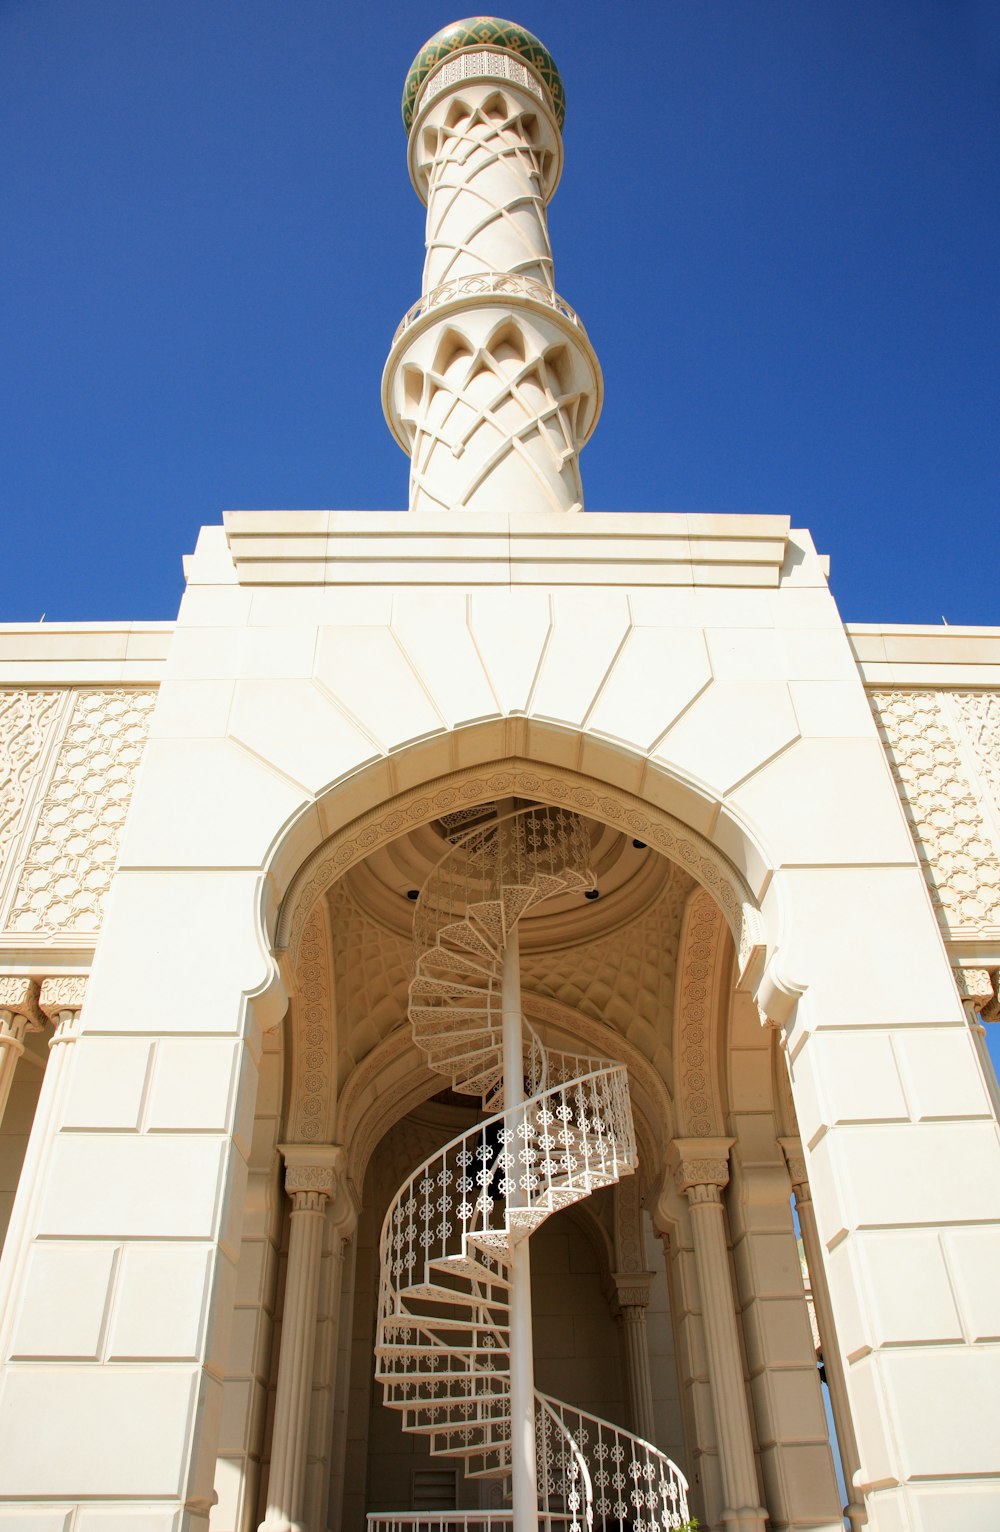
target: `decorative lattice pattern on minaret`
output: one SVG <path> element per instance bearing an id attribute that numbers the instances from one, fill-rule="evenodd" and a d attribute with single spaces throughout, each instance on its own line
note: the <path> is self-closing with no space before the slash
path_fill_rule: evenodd
<path id="1" fill-rule="evenodd" d="M 603 393 L 599 365 L 577 315 L 556 293 L 546 210 L 561 172 L 562 145 L 553 92 L 562 99 L 553 66 L 538 72 L 531 62 L 537 38 L 520 54 L 467 46 L 458 37 L 449 52 L 438 43 L 408 98 L 411 175 L 428 211 L 422 298 L 408 311 L 395 337 L 383 380 L 383 404 L 394 435 L 412 460 L 409 503 L 411 511 L 552 512 L 583 510 L 579 452 L 595 426 Z"/>
<path id="2" fill-rule="evenodd" d="M 541 145 L 537 109 L 526 112 L 503 91 L 493 91 L 476 107 L 460 97 L 452 102 L 442 127 L 428 127 L 423 131 L 419 162 L 429 188 L 424 292 L 428 292 L 450 279 L 491 270 L 521 273 L 554 288 L 553 260 L 547 229 L 545 186 L 551 169 L 552 153 Z"/>

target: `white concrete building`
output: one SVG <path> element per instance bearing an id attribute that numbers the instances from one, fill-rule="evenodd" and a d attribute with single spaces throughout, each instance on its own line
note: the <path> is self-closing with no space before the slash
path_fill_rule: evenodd
<path id="1" fill-rule="evenodd" d="M 777 516 L 584 515 L 579 456 L 601 410 L 601 371 L 580 319 L 555 291 L 545 209 L 561 174 L 562 83 L 544 47 L 519 27 L 478 18 L 437 35 L 413 65 L 404 102 L 414 185 L 429 209 L 423 295 L 401 324 L 385 372 L 383 407 L 412 464 L 409 512 L 238 512 L 201 532 L 176 623 L 0 628 L 0 1092 L 4 1247 L 0 1275 L 0 1532 L 300 1532 L 507 1527 L 544 1527 L 669 1529 L 688 1508 L 710 1529 L 837 1529 L 847 1523 L 886 1532 L 997 1532 L 1000 1522 L 1000 1167 L 996 1085 L 983 1043 L 1000 965 L 1000 629 L 844 626 L 810 535 Z M 810 1273 L 807 1304 L 792 1205 Z"/>

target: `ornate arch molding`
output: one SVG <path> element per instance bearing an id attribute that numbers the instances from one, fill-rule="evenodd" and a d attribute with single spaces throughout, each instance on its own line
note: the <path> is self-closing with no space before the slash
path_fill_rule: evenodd
<path id="1" fill-rule="evenodd" d="M 708 840 L 665 811 L 627 792 L 573 771 L 537 766 L 514 757 L 485 767 L 468 768 L 398 795 L 390 803 L 367 812 L 329 836 L 306 860 L 290 882 L 279 911 L 275 940 L 277 951 L 288 951 L 294 965 L 310 913 L 327 888 L 357 863 L 384 844 L 451 809 L 505 796 L 519 796 L 569 807 L 641 839 L 685 869 L 715 899 L 732 931 L 742 972 L 755 949 L 763 948 L 763 921 L 750 889 L 735 867 Z"/>
<path id="2" fill-rule="evenodd" d="M 718 1020 L 726 955 L 726 930 L 719 906 L 702 886 L 690 893 L 682 922 L 675 989 L 673 1048 L 678 1135 L 684 1137 L 712 1137 L 724 1133 L 723 1101 L 719 1075 Z"/>
<path id="3" fill-rule="evenodd" d="M 636 1177 L 626 1177 L 614 1187 L 614 1230 L 613 1253 L 615 1271 L 623 1276 L 636 1276 L 645 1272 L 646 1267 L 642 1217 L 642 1202 Z"/>
<path id="4" fill-rule="evenodd" d="M 296 956 L 293 987 L 285 1031 L 286 1069 L 290 1084 L 286 1137 L 288 1143 L 330 1143 L 336 1106 L 337 1033 L 332 968 L 332 947 L 325 901 L 319 900 L 313 905 L 304 924 Z"/>

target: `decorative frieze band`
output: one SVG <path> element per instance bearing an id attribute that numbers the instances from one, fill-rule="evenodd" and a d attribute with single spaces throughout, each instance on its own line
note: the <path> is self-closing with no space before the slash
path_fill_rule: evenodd
<path id="1" fill-rule="evenodd" d="M 508 54 L 495 49 L 483 49 L 474 51 L 467 50 L 450 56 L 426 79 L 414 108 L 414 117 L 443 90 L 457 83 L 470 79 L 487 78 L 507 80 L 526 89 L 552 109 L 551 101 L 539 78 L 519 60 Z"/>

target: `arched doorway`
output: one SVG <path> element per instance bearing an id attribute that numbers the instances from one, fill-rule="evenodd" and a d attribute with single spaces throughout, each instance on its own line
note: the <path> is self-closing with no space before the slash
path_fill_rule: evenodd
<path id="1" fill-rule="evenodd" d="M 524 943 L 524 1010 L 554 1043 L 599 1046 L 605 1056 L 627 1062 L 636 1098 L 646 1242 L 651 1242 L 653 1214 L 672 1259 L 643 1256 L 637 1268 L 663 1287 L 656 1319 L 657 1387 L 675 1397 L 674 1417 L 664 1431 L 678 1436 L 693 1471 L 696 1510 L 710 1519 L 723 1502 L 711 1380 L 704 1375 L 701 1300 L 691 1273 L 692 1253 L 686 1206 L 671 1181 L 670 1144 L 681 1136 L 725 1133 L 731 1122 L 729 1074 L 743 1087 L 743 1059 L 731 1065 L 730 1008 L 740 961 L 729 931 L 737 931 L 748 962 L 760 922 L 741 880 L 705 842 L 612 793 L 550 774 L 543 780 L 551 797 L 587 795 L 607 818 L 588 817 L 601 898 L 540 912 Z M 371 1443 L 372 1390 L 363 1404 L 357 1378 L 370 1375 L 363 1321 L 373 1279 L 368 1267 L 384 1189 L 371 1166 L 402 1165 L 400 1142 L 414 1146 L 414 1126 L 441 1085 L 419 1062 L 405 1025 L 411 895 L 457 828 L 484 813 L 511 781 L 511 771 L 499 769 L 478 780 L 469 774 L 395 803 L 313 854 L 292 882 L 277 926 L 292 1003 L 285 1023 L 287 1091 L 280 1138 L 301 1144 L 339 1143 L 358 1217 L 347 1241 L 332 1370 L 313 1392 L 329 1394 L 325 1441 L 312 1449 L 310 1503 L 333 1524 L 353 1525 L 370 1505 L 373 1479 L 383 1488 L 382 1458 L 404 1457 L 387 1451 L 388 1427 L 376 1453 L 360 1450 L 359 1425 Z M 759 1483 L 769 1451 L 780 1459 L 789 1441 L 758 1439 L 755 1408 L 748 1412 Z M 773 1077 L 773 1039 L 744 993 L 759 1041 L 752 1051 L 763 1054 Z M 762 1094 L 760 1060 L 754 1060 L 760 1114 L 774 1111 L 771 1085 Z M 783 1370 L 805 1373 L 810 1358 L 784 1355 Z M 541 781 L 535 768 L 515 767 L 518 786 Z M 777 1135 L 782 1124 L 771 1125 L 772 1146 L 781 1163 Z M 674 858 L 655 849 L 656 840 L 670 845 Z M 754 1374 L 750 1362 L 742 1369 L 748 1387 Z M 680 1373 L 665 1391 L 663 1373 Z M 412 1490 L 413 1447 L 406 1452 Z M 774 1372 L 773 1356 L 757 1372 Z"/>

